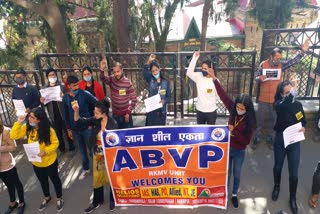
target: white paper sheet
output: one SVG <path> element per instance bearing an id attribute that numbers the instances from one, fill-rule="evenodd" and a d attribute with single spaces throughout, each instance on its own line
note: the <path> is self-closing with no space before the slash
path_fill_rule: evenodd
<path id="1" fill-rule="evenodd" d="M 23 144 L 23 146 L 27 155 L 29 161 L 32 162 L 42 162 L 41 156 L 40 158 L 38 155 L 40 152 L 39 142 L 33 142 L 35 143 Z"/>
<path id="2" fill-rule="evenodd" d="M 284 140 L 285 148 L 289 145 L 293 144 L 300 141 L 305 140 L 305 136 L 303 132 L 299 132 L 299 131 L 302 127 L 302 126 L 301 122 L 298 123 L 288 127 L 284 130 L 283 135 Z"/>
<path id="3" fill-rule="evenodd" d="M 266 77 L 265 81 L 270 80 L 279 80 L 281 76 L 281 69 L 263 69 L 262 72 L 262 74 L 266 76 L 267 78 Z"/>
<path id="4" fill-rule="evenodd" d="M 23 100 L 20 100 L 14 99 L 12 100 L 16 111 L 16 116 L 22 116 L 26 114 L 26 110 L 25 106 L 23 102 Z"/>
<path id="5" fill-rule="evenodd" d="M 156 94 L 158 95 L 155 95 L 144 100 L 145 105 L 146 109 L 146 111 L 147 113 L 163 107 L 162 102 L 160 102 L 161 100 L 160 94 Z"/>
<path id="6" fill-rule="evenodd" d="M 61 102 L 62 100 L 61 94 L 61 90 L 60 86 L 56 86 L 54 87 L 48 87 L 44 89 L 42 89 L 40 90 L 41 96 L 45 98 L 44 104 L 46 105 L 48 103 L 52 101 L 57 101 Z"/>

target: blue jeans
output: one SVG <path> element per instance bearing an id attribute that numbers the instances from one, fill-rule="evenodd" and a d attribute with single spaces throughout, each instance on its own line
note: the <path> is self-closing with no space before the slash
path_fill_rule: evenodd
<path id="1" fill-rule="evenodd" d="M 233 187 L 232 194 L 237 194 L 240 185 L 240 181 L 241 171 L 245 156 L 245 150 L 239 150 L 230 146 L 229 155 L 229 161 L 228 180 L 228 188 L 230 185 L 231 175 L 233 172 L 233 176 L 234 180 L 233 183 Z"/>
<path id="2" fill-rule="evenodd" d="M 77 131 L 72 130 L 73 137 L 78 143 L 79 144 L 79 148 L 82 160 L 82 166 L 83 170 L 89 170 L 89 160 L 87 150 L 88 147 L 90 142 L 90 139 L 92 131 L 91 129 L 85 129 L 87 130 Z"/>
<path id="3" fill-rule="evenodd" d="M 115 119 L 118 125 L 118 129 L 122 129 L 133 128 L 133 123 L 132 116 L 130 113 L 129 117 L 129 121 L 127 124 L 125 121 L 125 116 L 113 115 L 114 121 Z"/>
<path id="4" fill-rule="evenodd" d="M 290 145 L 285 148 L 284 145 L 283 134 L 277 132 L 275 136 L 274 149 L 274 157 L 275 161 L 274 166 L 274 171 L 280 174 L 281 176 L 281 173 L 285 157 L 287 156 L 288 165 L 289 171 L 289 177 L 298 177 L 298 170 L 300 159 L 300 142 L 295 143 Z"/>

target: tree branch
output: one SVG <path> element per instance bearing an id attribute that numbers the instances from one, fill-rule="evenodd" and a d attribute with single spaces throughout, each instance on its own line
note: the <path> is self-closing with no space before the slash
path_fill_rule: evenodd
<path id="1" fill-rule="evenodd" d="M 8 1 L 13 3 L 19 6 L 29 10 L 40 15 L 41 16 L 45 16 L 45 3 L 33 3 L 29 1 L 23 0 L 8 0 Z"/>
<path id="2" fill-rule="evenodd" d="M 67 1 L 68 4 L 72 5 L 86 9 L 93 11 L 95 10 L 92 4 L 91 6 L 88 2 L 88 5 L 86 5 L 80 4 L 75 2 Z"/>

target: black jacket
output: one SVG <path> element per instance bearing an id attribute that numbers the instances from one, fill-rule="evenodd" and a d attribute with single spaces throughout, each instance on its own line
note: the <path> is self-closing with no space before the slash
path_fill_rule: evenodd
<path id="1" fill-rule="evenodd" d="M 303 127 L 307 126 L 306 125 L 306 120 L 305 115 L 302 104 L 299 102 L 294 100 L 294 95 L 290 94 L 283 100 L 279 100 L 275 102 L 275 110 L 277 114 L 277 118 L 275 126 L 274 125 L 274 130 L 277 132 L 282 132 L 288 127 L 297 123 L 301 122 Z"/>
<path id="2" fill-rule="evenodd" d="M 91 126 L 92 128 L 92 134 L 90 138 L 90 145 L 88 145 L 89 149 L 89 151 L 93 151 L 96 141 L 96 137 L 99 132 L 101 129 L 101 119 L 95 119 L 95 117 L 92 117 L 88 118 L 81 118 L 77 121 L 75 121 L 76 128 L 78 126 L 82 127 L 87 126 Z M 106 128 L 108 130 L 118 129 L 118 126 L 115 120 L 112 118 L 108 116 L 108 120 Z"/>

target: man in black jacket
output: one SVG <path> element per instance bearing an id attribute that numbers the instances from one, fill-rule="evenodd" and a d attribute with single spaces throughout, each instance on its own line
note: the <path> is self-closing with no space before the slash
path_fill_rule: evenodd
<path id="1" fill-rule="evenodd" d="M 34 85 L 28 84 L 26 80 L 27 74 L 21 67 L 16 73 L 15 76 L 15 82 L 18 84 L 13 88 L 12 99 L 23 100 L 26 109 L 26 113 L 28 113 L 34 108 L 40 105 L 40 94 L 38 90 Z"/>

